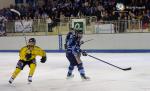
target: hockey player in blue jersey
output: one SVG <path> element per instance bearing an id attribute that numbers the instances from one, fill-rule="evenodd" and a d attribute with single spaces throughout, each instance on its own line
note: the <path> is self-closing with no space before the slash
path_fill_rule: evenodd
<path id="1" fill-rule="evenodd" d="M 82 43 L 81 44 L 81 40 L 83 33 L 83 32 L 78 30 L 74 30 L 72 31 L 71 31 L 67 34 L 66 39 L 66 56 L 69 61 L 70 64 L 68 68 L 67 78 L 72 78 L 74 75 L 72 73 L 74 69 L 75 66 L 77 66 L 77 67 L 82 79 L 87 80 L 89 80 L 89 77 L 86 76 L 85 73 L 84 69 L 83 64 L 80 58 L 81 56 L 81 52 L 83 56 L 87 56 L 87 55 L 86 51 L 82 51 L 80 48 L 80 46 Z"/>
<path id="2" fill-rule="evenodd" d="M 73 28 L 71 28 L 66 37 L 64 46 L 66 50 L 67 48 L 67 43 L 71 37 L 75 36 L 75 32 L 76 33 L 78 32 Z M 85 43 L 82 41 L 80 41 L 80 45 L 83 44 Z"/>

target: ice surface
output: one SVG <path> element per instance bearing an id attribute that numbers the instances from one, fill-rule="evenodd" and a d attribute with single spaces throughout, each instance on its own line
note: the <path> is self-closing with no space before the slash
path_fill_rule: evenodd
<path id="1" fill-rule="evenodd" d="M 8 81 L 11 75 L 15 68 L 16 64 L 18 60 L 18 53 L 0 53 L 0 91 L 150 91 L 150 53 L 137 53 L 139 54 L 133 53 L 89 53 L 92 55 L 99 58 L 123 68 L 132 67 L 132 71 L 123 71 L 115 68 L 99 61 L 89 57 L 82 57 L 82 60 L 85 68 L 86 74 L 86 75 L 90 77 L 92 79 L 89 81 L 82 81 L 78 72 L 77 67 L 74 71 L 75 78 L 74 76 L 74 78 L 70 80 L 66 80 L 66 76 L 68 64 L 69 64 L 66 58 L 64 53 L 48 53 L 47 55 L 48 59 L 46 63 L 44 64 L 40 63 L 40 57 L 37 58 L 37 67 L 36 71 L 34 75 L 32 84 L 27 84 L 27 80 L 29 69 L 27 65 L 24 69 L 18 76 L 14 81 L 12 85 L 8 84 Z"/>

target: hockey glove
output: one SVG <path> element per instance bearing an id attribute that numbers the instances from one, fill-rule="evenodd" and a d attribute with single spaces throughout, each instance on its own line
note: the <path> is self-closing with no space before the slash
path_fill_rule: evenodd
<path id="1" fill-rule="evenodd" d="M 82 51 L 82 55 L 85 56 L 87 56 L 87 52 L 86 51 Z"/>
<path id="2" fill-rule="evenodd" d="M 80 41 L 80 45 L 84 44 L 84 41 Z"/>
<path id="3" fill-rule="evenodd" d="M 44 56 L 42 57 L 40 62 L 43 63 L 45 63 L 47 58 L 45 57 L 47 56 Z"/>
<path id="4" fill-rule="evenodd" d="M 32 55 L 30 52 L 28 55 L 28 52 L 25 56 L 28 61 L 31 57 Z"/>

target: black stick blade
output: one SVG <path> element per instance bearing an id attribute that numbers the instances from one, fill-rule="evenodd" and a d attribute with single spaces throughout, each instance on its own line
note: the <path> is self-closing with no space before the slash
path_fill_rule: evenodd
<path id="1" fill-rule="evenodd" d="M 123 69 L 125 71 L 131 70 L 131 67 Z"/>

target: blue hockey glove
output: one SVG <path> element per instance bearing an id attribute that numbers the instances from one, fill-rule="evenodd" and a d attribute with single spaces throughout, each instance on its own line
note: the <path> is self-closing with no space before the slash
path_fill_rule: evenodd
<path id="1" fill-rule="evenodd" d="M 84 41 L 80 41 L 80 45 L 84 44 Z"/>
<path id="2" fill-rule="evenodd" d="M 41 59 L 40 63 L 41 61 L 41 63 L 45 63 L 47 59 L 46 56 L 43 56 Z"/>
<path id="3" fill-rule="evenodd" d="M 82 55 L 85 56 L 87 56 L 87 52 L 86 51 L 82 51 Z"/>

